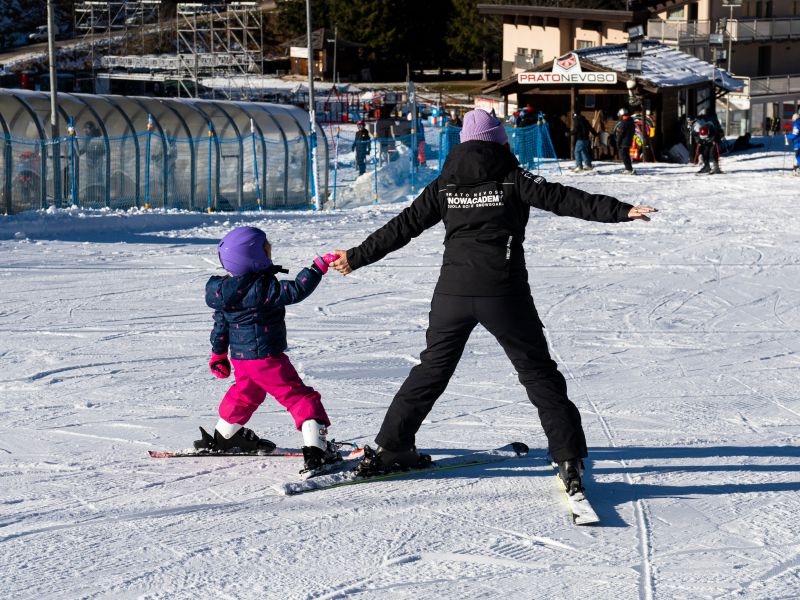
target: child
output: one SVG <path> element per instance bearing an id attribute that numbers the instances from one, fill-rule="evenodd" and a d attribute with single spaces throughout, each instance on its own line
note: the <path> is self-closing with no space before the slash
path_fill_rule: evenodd
<path id="1" fill-rule="evenodd" d="M 303 436 L 303 452 L 306 471 L 317 469 L 324 464 L 339 460 L 339 454 L 326 437 L 330 422 L 317 391 L 303 383 L 284 351 L 287 346 L 284 306 L 302 301 L 314 291 L 335 256 L 317 257 L 309 268 L 302 269 L 294 280 L 277 280 L 276 273 L 289 273 L 271 261 L 271 246 L 264 232 L 256 227 L 237 227 L 224 236 L 218 246 L 219 260 L 230 275 L 211 277 L 206 285 L 206 302 L 214 311 L 214 324 L 210 338 L 212 350 L 209 366 L 216 378 L 228 378 L 233 364 L 235 381 L 223 398 L 219 407 L 219 417 L 213 437 L 201 428 L 202 439 L 195 442 L 195 448 L 225 452 L 237 448 L 241 451 L 270 453 L 276 444 L 259 437 L 250 429 L 244 427 L 268 393 L 287 409 Z"/>

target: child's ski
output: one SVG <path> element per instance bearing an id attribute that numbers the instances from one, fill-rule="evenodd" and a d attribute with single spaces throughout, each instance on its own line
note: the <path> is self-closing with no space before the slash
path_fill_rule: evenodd
<path id="1" fill-rule="evenodd" d="M 303 454 L 301 449 L 293 448 L 282 448 L 278 447 L 268 453 L 254 451 L 244 452 L 221 452 L 215 451 L 190 449 L 179 451 L 158 451 L 152 450 L 148 451 L 150 456 L 157 459 L 170 458 L 197 458 L 220 457 L 297 457 L 302 458 Z M 360 458 L 363 454 L 363 448 L 351 447 L 347 447 L 343 447 L 339 449 L 340 454 L 344 460 L 351 460 Z"/>
<path id="2" fill-rule="evenodd" d="M 493 450 L 484 451 L 438 460 L 423 468 L 391 472 L 372 476 L 360 475 L 354 472 L 353 468 L 357 463 L 353 464 L 349 470 L 325 474 L 298 482 L 285 483 L 274 487 L 281 493 L 285 495 L 292 495 L 362 483 L 427 474 L 446 470 L 494 463 L 504 461 L 511 458 L 527 456 L 528 447 L 520 442 L 516 442 Z"/>
<path id="3" fill-rule="evenodd" d="M 558 473 L 558 464 L 552 461 L 548 456 L 547 460 L 556 471 L 555 477 L 558 481 L 559 488 L 564 492 L 573 521 L 577 525 L 589 525 L 599 523 L 600 519 L 589 502 L 585 490 L 581 493 L 578 493 L 571 496 L 567 494 L 566 489 L 562 480 Z"/>

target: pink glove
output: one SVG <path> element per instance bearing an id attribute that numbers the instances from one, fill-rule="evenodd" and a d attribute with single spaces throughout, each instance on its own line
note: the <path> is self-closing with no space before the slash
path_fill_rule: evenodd
<path id="1" fill-rule="evenodd" d="M 317 256 L 314 260 L 314 262 L 323 274 L 327 273 L 329 266 L 329 264 L 335 261 L 339 258 L 336 254 L 328 253 L 321 257 Z"/>
<path id="2" fill-rule="evenodd" d="M 215 377 L 222 379 L 229 378 L 231 371 L 231 365 L 226 354 L 216 354 L 212 352 L 210 361 L 209 362 L 209 366 L 212 373 Z"/>

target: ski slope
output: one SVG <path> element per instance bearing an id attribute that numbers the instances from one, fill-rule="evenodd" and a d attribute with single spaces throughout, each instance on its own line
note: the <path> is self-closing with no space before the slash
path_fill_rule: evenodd
<path id="1" fill-rule="evenodd" d="M 266 229 L 277 261 L 295 273 L 318 253 L 354 245 L 404 207 L 404 203 L 334 211 L 233 214 L 61 211 L 0 217 L 0 587 L 10 599 L 106 598 L 445 599 L 485 598 L 690 599 L 700 598 L 793 599 L 800 595 L 800 233 L 798 179 L 786 176 L 789 159 L 776 150 L 735 155 L 722 161 L 726 176 L 695 177 L 693 165 L 641 165 L 637 178 L 618 175 L 618 165 L 603 164 L 593 173 L 549 178 L 661 209 L 651 223 L 595 224 L 533 211 L 525 241 L 532 291 L 554 353 L 582 415 L 590 447 L 588 490 L 602 526 L 572 526 L 552 469 L 543 461 L 545 442 L 538 419 L 501 348 L 478 327 L 450 385 L 417 435 L 420 448 L 442 457 L 523 441 L 532 448 L 527 458 L 286 498 L 273 488 L 293 478 L 301 464 L 292 458 L 149 459 L 147 450 L 189 448 L 199 426 L 212 427 L 227 382 L 213 378 L 207 368 L 211 312 L 203 302 L 204 283 L 217 269 L 215 242 L 232 227 L 245 222 Z M 291 357 L 305 381 L 322 392 L 337 439 L 371 444 L 390 400 L 423 349 L 428 307 L 441 260 L 443 230 L 439 225 L 381 262 L 344 277 L 330 271 L 312 297 L 286 311 Z M 300 446 L 301 438 L 280 406 L 268 399 L 250 423 L 256 431 L 283 446 Z"/>

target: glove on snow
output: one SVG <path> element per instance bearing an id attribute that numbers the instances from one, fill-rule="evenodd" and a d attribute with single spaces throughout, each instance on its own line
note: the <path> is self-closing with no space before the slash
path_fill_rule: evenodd
<path id="1" fill-rule="evenodd" d="M 212 352 L 210 361 L 209 362 L 209 367 L 213 375 L 218 378 L 222 379 L 229 378 L 231 371 L 231 365 L 226 354 L 216 354 Z"/>
<path id="2" fill-rule="evenodd" d="M 329 266 L 329 264 L 335 261 L 339 258 L 336 254 L 329 253 L 321 257 L 317 256 L 314 260 L 314 263 L 319 269 L 323 274 L 327 273 Z"/>

